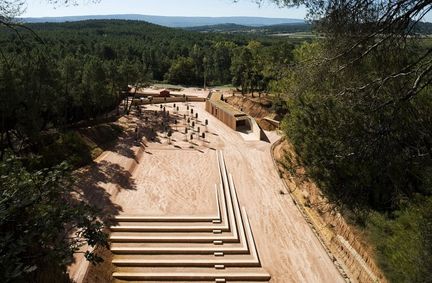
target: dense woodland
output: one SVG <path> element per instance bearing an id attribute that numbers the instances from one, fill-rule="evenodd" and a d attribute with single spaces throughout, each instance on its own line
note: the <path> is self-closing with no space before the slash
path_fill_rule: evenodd
<path id="1" fill-rule="evenodd" d="M 215 33 L 244 34 L 267 35 L 288 34 L 302 32 L 311 32 L 312 27 L 311 24 L 305 23 L 293 23 L 289 24 L 283 24 L 268 26 L 254 27 L 235 24 L 226 24 L 212 25 L 183 28 L 186 30 L 207 33 L 211 32 Z"/>
<path id="2" fill-rule="evenodd" d="M 418 31 L 431 25 L 420 22 L 432 9 L 431 1 L 326 1 L 322 2 L 281 0 L 275 2 L 290 6 L 306 3 L 313 19 L 319 19 L 315 28 L 326 36 L 315 42 L 303 45 L 294 51 L 295 65 L 288 69 L 283 79 L 279 81 L 280 92 L 284 93 L 288 109 L 284 122 L 284 129 L 287 137 L 294 145 L 300 162 L 306 169 L 308 174 L 344 214 L 350 220 L 361 230 L 374 248 L 377 260 L 390 282 L 432 282 L 432 181 L 432 42 L 430 38 L 418 35 Z"/>
<path id="3" fill-rule="evenodd" d="M 72 191 L 72 182 L 68 172 L 91 161 L 83 142 L 73 129 L 86 121 L 118 114 L 118 105 L 123 100 L 129 85 L 138 86 L 156 82 L 201 86 L 233 84 L 245 92 L 266 92 L 282 74 L 280 70 L 291 64 L 293 48 L 301 42 L 246 35 L 233 36 L 214 34 L 204 34 L 131 21 L 105 21 L 101 20 L 56 24 L 33 24 L 25 26 L 3 27 L 0 34 L 1 57 L 0 72 L 0 156 L 2 160 L 1 175 L 1 184 L 4 200 L 1 204 L 1 253 L 0 265 L 6 267 L 0 271 L 0 278 L 20 279 L 46 272 L 44 268 L 46 262 L 57 262 L 61 271 L 84 241 L 78 237 L 56 239 L 56 235 L 67 225 L 78 230 L 77 236 L 83 236 L 88 243 L 106 245 L 106 236 L 102 231 L 103 224 L 95 220 L 98 213 L 84 201 L 67 210 L 68 195 Z M 102 260 L 95 254 L 90 253 L 86 256 L 95 263 Z M 39 244 L 43 248 L 38 256 L 31 256 Z M 43 192 L 37 193 L 41 186 L 45 183 Z M 15 201 L 19 193 L 21 202 Z M 29 232 L 27 226 L 35 227 Z M 19 227 L 13 223 L 23 223 Z"/>
<path id="4" fill-rule="evenodd" d="M 20 29 L 16 32 L 4 29 L 0 38 L 4 60 L 2 66 L 4 82 L 1 86 L 3 93 L 14 93 L 15 100 L 6 99 L 2 105 L 4 123 L 1 130 L 5 137 L 1 143 L 1 153 L 10 143 L 11 129 L 38 132 L 51 126 L 61 126 L 97 116 L 115 108 L 121 99 L 120 90 L 126 90 L 128 85 L 143 84 L 153 81 L 164 81 L 175 84 L 194 85 L 218 85 L 233 84 L 240 87 L 243 92 L 256 91 L 262 92 L 268 89 L 270 82 L 278 79 L 280 75 L 278 65 L 289 65 L 294 44 L 275 39 L 240 36 L 234 38 L 218 35 L 205 35 L 162 27 L 142 22 L 114 21 L 88 21 L 84 22 L 57 24 L 35 24 L 27 26 L 36 34 Z M 34 117 L 28 115 L 28 109 L 44 112 Z M 12 119 L 24 109 L 26 113 L 21 120 Z"/>
<path id="5" fill-rule="evenodd" d="M 162 27 L 142 22 L 126 21 L 88 21 L 76 23 L 16 25 L 4 16 L 0 17 L 0 159 L 0 278 L 4 282 L 29 280 L 47 272 L 45 267 L 57 263 L 54 269 L 60 275 L 82 243 L 107 245 L 102 223 L 97 220 L 98 212 L 84 201 L 73 201 L 71 170 L 85 164 L 70 157 L 79 154 L 82 144 L 70 130 L 79 123 L 114 114 L 129 85 L 143 85 L 158 81 L 176 84 L 204 86 L 232 84 L 244 93 L 270 92 L 287 114 L 283 122 L 283 130 L 288 140 L 294 145 L 300 164 L 331 200 L 364 235 L 374 248 L 378 262 L 390 282 L 431 282 L 432 256 L 432 40 L 424 35 L 430 34 L 430 24 L 416 22 L 432 9 L 430 2 L 402 0 L 393 5 L 378 1 L 307 1 L 275 0 L 278 4 L 292 6 L 306 3 L 314 29 L 321 36 L 307 41 L 248 33 L 202 33 Z M 86 253 L 87 258 L 95 263 L 101 260 L 95 253 Z M 71 231 L 76 231 L 76 237 L 69 237 Z"/>

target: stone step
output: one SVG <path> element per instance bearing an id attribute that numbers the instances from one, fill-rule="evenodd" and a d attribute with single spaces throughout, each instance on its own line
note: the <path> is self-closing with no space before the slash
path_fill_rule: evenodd
<path id="1" fill-rule="evenodd" d="M 210 260 L 202 260 L 192 259 L 188 260 L 172 259 L 165 260 L 161 259 L 156 260 L 148 260 L 144 259 L 138 260 L 126 260 L 128 259 L 120 260 L 113 260 L 113 264 L 117 266 L 130 266 L 163 267 L 209 267 L 217 265 L 222 265 L 232 267 L 259 267 L 261 266 L 260 262 L 254 259 L 233 259 L 229 260 L 221 258 L 217 258 Z"/>
<path id="2" fill-rule="evenodd" d="M 137 226 L 150 227 L 163 226 L 172 227 L 176 226 L 185 227 L 191 226 L 196 227 L 220 227 L 221 225 L 220 223 L 204 222 L 166 222 L 156 221 L 152 222 L 126 221 L 118 221 L 112 226 L 110 227 L 125 226 Z"/>
<path id="3" fill-rule="evenodd" d="M 209 218 L 207 217 L 202 218 L 198 217 L 195 220 L 195 217 L 162 217 L 152 216 L 148 217 L 140 216 L 129 216 L 125 215 L 115 217 L 116 225 L 110 227 L 111 231 L 131 231 L 154 232 L 189 232 L 199 231 L 201 232 L 217 230 L 221 230 L 225 232 L 233 230 L 234 234 L 237 228 L 235 224 L 237 215 L 238 208 L 236 209 L 232 206 L 238 205 L 232 198 L 230 187 L 221 185 L 216 186 L 216 196 L 218 211 L 218 217 Z"/>
<path id="4" fill-rule="evenodd" d="M 112 262 L 115 265 L 121 267 L 125 266 L 132 267 L 199 267 L 211 267 L 217 265 L 223 265 L 229 267 L 260 267 L 260 263 L 257 257 L 249 254 L 241 255 L 226 254 L 220 255 L 216 255 L 211 255 L 147 255 L 144 257 L 141 255 L 116 255 Z"/>
<path id="5" fill-rule="evenodd" d="M 213 220 L 219 220 L 219 216 L 215 215 L 216 216 L 152 216 L 130 215 L 120 215 L 115 217 L 114 216 L 114 220 L 118 222 L 160 222 L 164 223 L 169 222 L 180 223 L 185 222 L 212 223 Z"/>
<path id="6" fill-rule="evenodd" d="M 223 252 L 227 254 L 245 254 L 249 253 L 248 246 L 244 243 L 233 244 L 231 243 L 226 243 L 222 245 L 215 245 L 212 243 L 195 243 L 191 244 L 177 243 L 174 244 L 170 243 L 113 243 L 111 246 L 111 251 L 115 254 L 162 254 L 212 254 L 215 252 Z"/>
<path id="7" fill-rule="evenodd" d="M 201 233 L 197 232 L 193 233 L 166 233 L 162 234 L 154 233 L 151 234 L 147 233 L 133 233 L 115 232 L 111 233 L 110 240 L 112 242 L 131 242 L 135 243 L 139 242 L 144 243 L 144 242 L 163 243 L 213 243 L 213 241 L 221 241 L 229 243 L 239 243 L 240 239 L 236 235 L 229 233 L 225 234 Z"/>
<path id="8" fill-rule="evenodd" d="M 217 224 L 205 225 L 175 225 L 174 223 L 170 223 L 166 225 L 160 225 L 151 223 L 147 225 L 143 226 L 142 224 L 138 223 L 130 224 L 126 225 L 122 224 L 110 227 L 111 232 L 212 232 L 215 230 L 220 230 L 224 232 L 229 232 L 231 228 L 227 225 L 222 224 L 222 225 Z"/>
<path id="9" fill-rule="evenodd" d="M 205 222 L 201 221 L 202 222 L 197 222 L 181 221 L 181 219 L 178 221 L 147 221 L 138 221 L 138 219 L 134 221 L 116 221 L 114 226 L 205 226 L 218 225 L 218 223 L 213 223 L 213 221 L 214 220 Z"/>
<path id="10" fill-rule="evenodd" d="M 240 222 L 242 230 L 239 231 L 239 242 L 235 244 L 228 242 L 224 242 L 223 245 L 216 245 L 212 242 L 203 243 L 199 242 L 184 244 L 176 242 L 172 242 L 172 244 L 160 243 L 161 242 L 153 243 L 127 242 L 119 243 L 121 242 L 112 243 L 111 250 L 113 253 L 132 254 L 155 254 L 159 253 L 170 254 L 205 254 L 212 253 L 216 251 L 223 251 L 229 253 L 244 253 L 249 251 L 248 245 L 255 248 L 253 237 L 247 214 L 244 208 L 242 210 L 242 221 Z M 129 233 L 124 235 L 132 237 L 135 236 L 140 236 L 136 233 L 133 234 Z M 182 237 L 187 237 L 192 235 L 189 233 L 187 234 L 181 234 Z M 122 239 L 125 241 L 130 238 Z M 253 250 L 250 252 L 257 252 Z M 243 221 L 245 222 L 243 226 Z"/>
<path id="11" fill-rule="evenodd" d="M 184 281 L 241 282 L 266 281 L 270 280 L 270 275 L 262 269 L 248 218 L 245 209 L 240 207 L 232 176 L 228 174 L 223 155 L 218 151 L 218 166 L 220 174 L 220 185 L 216 187 L 217 204 L 219 217 L 199 217 L 195 219 L 191 216 L 185 217 L 164 217 L 120 216 L 116 218 L 117 224 L 112 227 L 111 242 L 111 249 L 114 254 L 113 262 L 116 271 L 112 274 L 116 280 L 163 281 Z"/>
<path id="12" fill-rule="evenodd" d="M 141 255 L 154 254 L 178 254 L 176 255 L 183 254 L 212 254 L 216 252 L 223 252 L 227 254 L 249 254 L 249 249 L 245 246 L 240 245 L 236 247 L 227 247 L 224 245 L 220 246 L 214 245 L 211 247 L 192 247 L 188 248 L 180 247 L 173 247 L 165 248 L 161 247 L 153 248 L 115 248 L 111 251 L 115 254 L 137 254 Z"/>
<path id="13" fill-rule="evenodd" d="M 214 282 L 218 279 L 224 279 L 229 282 L 233 281 L 248 282 L 265 282 L 270 280 L 270 275 L 262 269 L 252 268 L 230 268 L 228 267 L 223 269 L 207 268 L 183 268 L 177 271 L 170 271 L 170 269 L 164 268 L 151 268 L 151 270 L 144 268 L 120 268 L 117 272 L 113 273 L 113 277 L 120 280 L 151 281 L 212 281 Z"/>
<path id="14" fill-rule="evenodd" d="M 112 232 L 110 236 L 110 242 L 161 242 L 159 243 L 167 242 L 175 243 L 176 242 L 183 242 L 196 243 L 205 242 L 210 243 L 216 240 L 222 240 L 223 242 L 236 243 L 245 238 L 243 222 L 239 213 L 235 228 L 233 226 L 232 232 L 218 233 L 217 232 L 213 233 L 213 229 L 209 231 L 204 230 L 191 232 L 180 232 L 174 231 L 164 234 L 153 232 L 142 233 L 145 231 L 127 232 Z"/>
<path id="15" fill-rule="evenodd" d="M 143 233 L 138 231 L 134 232 L 112 232 L 110 238 L 110 242 L 161 242 L 159 243 L 168 242 L 174 243 L 177 242 L 200 243 L 204 242 L 210 243 L 216 240 L 221 240 L 224 242 L 237 243 L 244 238 L 244 227 L 239 207 L 236 205 L 234 210 L 235 212 L 233 215 L 229 214 L 230 223 L 234 223 L 231 233 L 213 234 L 213 231 L 189 232 L 190 233 L 173 231 L 169 233 L 165 233 L 162 235 L 159 233 Z"/>
<path id="16" fill-rule="evenodd" d="M 119 215 L 114 217 L 114 222 L 132 222 L 145 223 L 149 222 L 165 224 L 171 222 L 175 225 L 178 225 L 182 223 L 208 223 L 220 222 L 227 218 L 226 211 L 225 191 L 222 186 L 215 185 L 215 189 L 217 212 L 212 216 L 179 216 L 175 215 L 171 216 L 154 216 L 132 215 Z"/>
<path id="17" fill-rule="evenodd" d="M 222 257 L 229 259 L 253 259 L 253 255 L 249 254 L 225 254 L 219 256 L 212 254 L 193 254 L 177 255 L 169 254 L 161 255 L 157 254 L 147 255 L 132 254 L 114 255 L 114 260 L 143 260 L 141 259 L 156 260 L 160 259 L 163 260 L 189 260 L 193 259 L 204 260 L 209 260 L 217 258 Z"/>

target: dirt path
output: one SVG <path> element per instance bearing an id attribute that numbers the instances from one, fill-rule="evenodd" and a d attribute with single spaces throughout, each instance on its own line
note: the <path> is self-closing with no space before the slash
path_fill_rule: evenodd
<path id="1" fill-rule="evenodd" d="M 247 210 L 263 266 L 272 276 L 271 282 L 345 282 L 322 246 L 292 201 L 274 167 L 270 152 L 271 146 L 279 137 L 273 133 L 267 133 L 270 142 L 247 142 L 238 134 L 204 111 L 204 104 L 190 104 L 202 123 L 206 118 L 209 122 L 206 141 L 194 139 L 194 146 L 190 149 L 191 143 L 184 141 L 185 135 L 181 132 L 174 131 L 172 144 L 168 144 L 168 139 L 162 134 L 155 135 L 155 141 L 143 139 L 142 145 L 134 145 L 133 140 L 125 140 L 122 147 L 103 154 L 98 160 L 94 170 L 98 171 L 107 166 L 121 170 L 125 179 L 120 182 L 105 177 L 100 180 L 92 180 L 96 185 L 96 195 L 103 191 L 106 202 L 112 206 L 111 212 L 115 214 L 176 215 L 200 215 L 211 214 L 215 211 L 214 186 L 218 181 L 216 162 L 216 149 L 223 149 L 228 170 L 233 174 L 240 202 Z M 158 106 L 146 107 L 140 119 L 160 119 L 153 114 Z M 148 136 L 149 130 L 146 123 L 130 120 L 133 129 L 138 122 L 140 133 Z M 179 127 L 183 131 L 182 118 L 186 111 L 186 106 L 180 103 L 180 113 L 176 113 Z M 171 112 L 174 120 L 174 108 L 170 105 L 166 105 L 166 110 Z M 200 125 L 200 132 L 204 131 L 204 126 Z M 103 177 L 93 173 L 93 177 Z"/>

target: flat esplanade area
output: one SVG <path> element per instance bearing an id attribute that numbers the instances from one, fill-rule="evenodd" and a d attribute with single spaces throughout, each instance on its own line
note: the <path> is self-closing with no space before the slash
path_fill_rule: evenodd
<path id="1" fill-rule="evenodd" d="M 217 151 L 223 152 L 227 169 L 232 175 L 239 202 L 245 210 L 256 244 L 261 266 L 271 277 L 270 282 L 345 282 L 317 238 L 287 193 L 283 195 L 279 191 L 287 191 L 274 166 L 270 152 L 271 144 L 280 138 L 274 133 L 266 133 L 271 142 L 257 141 L 245 141 L 238 132 L 234 131 L 204 110 L 204 103 L 191 103 L 188 107 L 198 114 L 193 139 L 184 133 L 185 123 L 181 117 L 189 114 L 186 108 L 186 104 L 180 103 L 178 113 L 172 104 L 164 105 L 178 124 L 170 123 L 173 133 L 171 138 L 160 132 L 151 138 L 147 138 L 148 126 L 152 119 L 159 119 L 155 111 L 161 110 L 159 105 L 144 107 L 140 118 L 131 116 L 123 121 L 131 125 L 131 133 L 137 125 L 140 130 L 140 140 L 137 144 L 133 138 L 125 138 L 115 150 L 106 152 L 97 160 L 97 164 L 85 174 L 93 173 L 92 180 L 100 178 L 92 188 L 104 193 L 104 198 L 99 193 L 94 196 L 102 198 L 116 215 L 177 216 L 197 216 L 214 215 L 217 210 L 217 202 L 215 196 L 215 186 L 221 183 L 217 165 Z M 205 132 L 205 138 L 198 138 L 198 126 L 200 133 Z M 164 122 L 155 121 L 154 127 Z M 208 127 L 204 125 L 204 120 L 208 120 Z"/>

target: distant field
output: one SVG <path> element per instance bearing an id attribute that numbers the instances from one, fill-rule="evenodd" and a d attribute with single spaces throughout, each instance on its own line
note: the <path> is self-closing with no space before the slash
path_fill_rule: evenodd
<path id="1" fill-rule="evenodd" d="M 214 33 L 237 34 L 246 34 L 267 35 L 291 33 L 310 33 L 312 26 L 306 23 L 292 23 L 288 24 L 282 24 L 266 26 L 256 27 L 258 26 L 247 26 L 235 24 L 226 24 L 212 25 L 192 27 L 186 28 L 187 30 L 192 31 L 206 33 Z"/>
<path id="2" fill-rule="evenodd" d="M 308 38 L 316 38 L 321 37 L 311 32 L 297 32 L 295 33 L 281 33 L 271 34 L 271 36 L 280 37 L 285 37 L 301 39 Z"/>
<path id="3" fill-rule="evenodd" d="M 178 85 L 171 84 L 165 83 L 156 83 L 152 85 L 154 87 L 160 89 L 166 88 L 167 89 L 183 89 L 190 88 L 190 86 Z M 206 87 L 209 89 L 215 89 L 223 91 L 227 91 L 231 89 L 236 88 L 230 84 L 226 84 L 228 85 L 210 86 Z M 204 88 L 201 86 L 196 86 L 196 88 L 200 89 Z"/>

